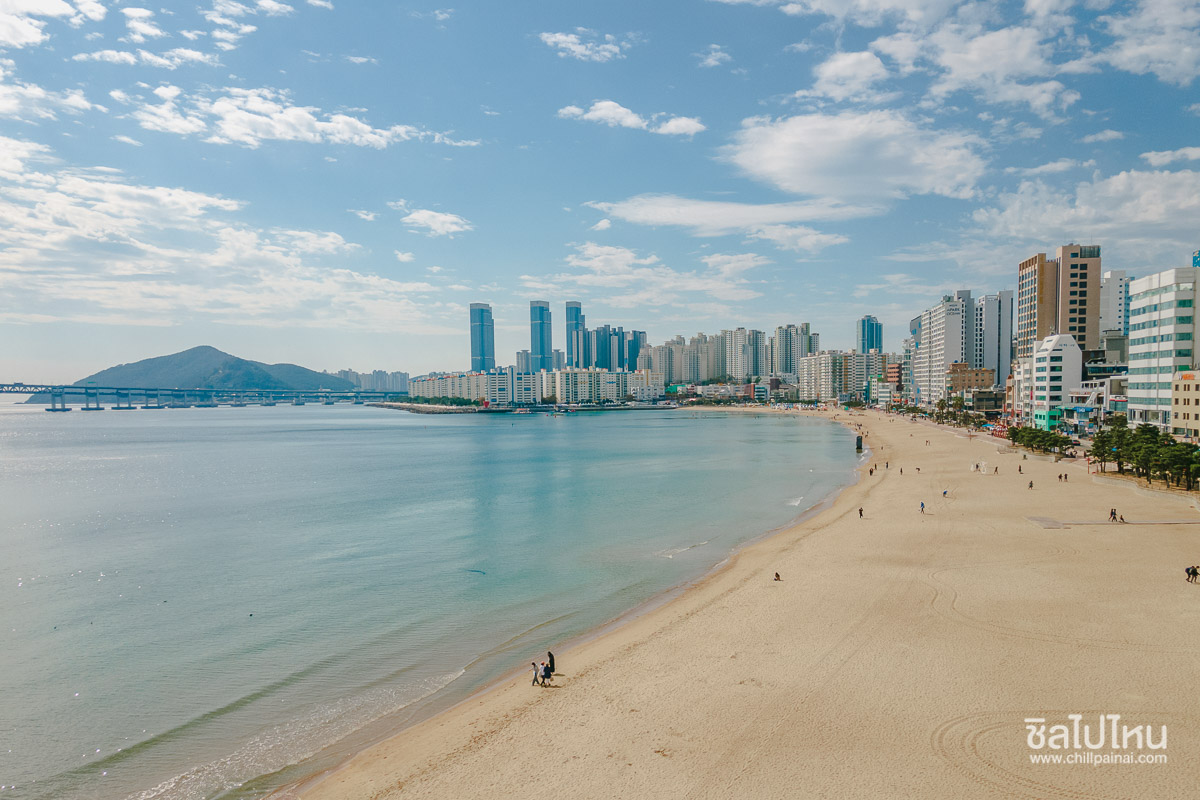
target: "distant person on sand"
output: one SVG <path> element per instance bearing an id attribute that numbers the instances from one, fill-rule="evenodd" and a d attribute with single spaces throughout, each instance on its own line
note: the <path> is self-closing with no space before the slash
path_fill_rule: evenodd
<path id="1" fill-rule="evenodd" d="M 774 574 L 774 581 L 781 581 L 780 573 L 776 572 Z"/>
<path id="2" fill-rule="evenodd" d="M 925 513 L 925 503 L 922 501 L 920 505 L 920 513 L 923 514 Z"/>
<path id="3" fill-rule="evenodd" d="M 548 663 L 551 673 L 554 673 L 555 669 L 555 660 L 552 652 L 548 651 L 547 653 L 548 659 Z"/>
<path id="4" fill-rule="evenodd" d="M 552 680 L 552 671 L 549 665 L 545 661 L 542 664 L 542 685 L 545 685 Z"/>
<path id="5" fill-rule="evenodd" d="M 1186 578 L 1187 582 L 1191 583 L 1195 582 L 1197 571 L 1196 567 L 1190 566 L 1185 569 Z"/>
<path id="6" fill-rule="evenodd" d="M 860 519 L 863 518 L 863 508 L 859 507 L 858 511 L 858 515 Z"/>
<path id="7" fill-rule="evenodd" d="M 538 685 L 541 677 L 541 671 L 539 665 L 535 662 L 531 662 L 533 669 L 533 680 L 531 685 Z"/>
<path id="8" fill-rule="evenodd" d="M 948 490 L 944 490 L 943 493 L 943 498 L 946 498 L 948 494 Z"/>
<path id="9" fill-rule="evenodd" d="M 1031 491 L 1033 488 L 1033 481 L 1031 480 L 1028 485 L 1028 487 Z"/>
<path id="10" fill-rule="evenodd" d="M 1115 508 L 1111 508 L 1109 516 L 1109 521 L 1116 522 L 1117 520 L 1117 511 Z"/>
<path id="11" fill-rule="evenodd" d="M 1119 515 L 1118 523 L 1126 523 L 1126 521 L 1123 515 Z"/>
<path id="12" fill-rule="evenodd" d="M 1018 465 L 1018 473 L 1021 474 L 1022 474 L 1022 466 L 1020 465 Z"/>

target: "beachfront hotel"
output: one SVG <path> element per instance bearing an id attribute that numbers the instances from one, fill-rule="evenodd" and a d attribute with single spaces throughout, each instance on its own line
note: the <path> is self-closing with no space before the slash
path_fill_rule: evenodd
<path id="1" fill-rule="evenodd" d="M 1083 351 L 1099 344 L 1099 319 L 1101 276 L 1101 260 L 1100 247 L 1069 244 L 1057 248 L 1055 258 L 1049 260 L 1045 253 L 1038 253 L 1019 264 L 1016 317 L 1016 358 L 1029 359 L 1045 337 L 1058 333 L 1070 333 Z"/>
<path id="2" fill-rule="evenodd" d="M 1175 374 L 1193 369 L 1196 365 L 1195 334 L 1195 310 L 1200 267 L 1195 266 L 1162 271 L 1130 282 L 1128 415 L 1130 424 L 1151 423 L 1167 431 L 1171 429 L 1172 391 Z"/>

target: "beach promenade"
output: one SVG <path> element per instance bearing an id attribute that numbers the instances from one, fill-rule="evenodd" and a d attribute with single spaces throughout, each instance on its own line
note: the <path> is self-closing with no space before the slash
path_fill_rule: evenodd
<path id="1" fill-rule="evenodd" d="M 839 420 L 864 425 L 871 454 L 857 482 L 817 516 L 742 550 L 729 564 L 663 606 L 584 644 L 559 653 L 554 688 L 532 688 L 525 672 L 356 756 L 339 769 L 282 794 L 309 800 L 383 800 L 393 798 L 1069 798 L 1184 798 L 1200 791 L 1200 585 L 1185 582 L 1184 568 L 1200 562 L 1200 516 L 1192 500 L 1088 475 L 1083 462 L 1066 465 L 1008 450 L 1006 442 L 876 413 L 840 414 Z M 1166 749 L 1030 749 L 1026 718 L 1067 725 L 1077 712 L 1096 736 L 1099 714 L 1121 714 L 1120 725 L 1168 728 Z M 1167 764 L 1032 764 L 1031 753 L 1166 754 Z M 1128 523 L 1107 522 L 1110 507 L 1118 509 Z"/>

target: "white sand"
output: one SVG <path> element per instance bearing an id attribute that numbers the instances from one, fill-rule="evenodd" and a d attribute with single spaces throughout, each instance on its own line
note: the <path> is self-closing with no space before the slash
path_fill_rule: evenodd
<path id="1" fill-rule="evenodd" d="M 527 675 L 512 680 L 362 753 L 337 770 L 304 785 L 303 800 L 390 798 L 793 798 L 1169 798 L 1200 797 L 1200 586 L 1184 581 L 1184 566 L 1200 563 L 1200 517 L 1192 500 L 1089 477 L 1085 467 L 996 452 L 1007 443 L 866 412 L 849 419 L 867 426 L 877 472 L 846 491 L 820 516 L 745 549 L 731 564 L 672 602 L 596 640 L 560 654 L 555 688 L 531 688 Z M 1121 713 L 1126 724 L 1168 725 L 1168 749 L 1168 765 L 1032 765 L 1024 718 L 1063 722 L 1073 711 L 1088 714 Z M 1113 505 L 1130 521 L 1125 526 L 1104 521 Z M 987 464 L 984 474 L 969 471 L 978 460 Z"/>

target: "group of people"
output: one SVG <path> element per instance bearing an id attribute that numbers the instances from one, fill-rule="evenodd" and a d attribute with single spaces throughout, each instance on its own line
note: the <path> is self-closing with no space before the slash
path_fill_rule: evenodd
<path id="1" fill-rule="evenodd" d="M 1199 576 L 1200 578 L 1200 566 L 1190 566 L 1185 569 L 1185 571 L 1187 578 L 1187 582 L 1196 583 Z"/>
<path id="2" fill-rule="evenodd" d="M 545 686 L 552 680 L 554 673 L 554 657 L 552 652 L 547 651 L 547 660 L 540 663 L 535 662 L 531 662 L 533 669 L 533 680 L 531 685 L 538 685 Z"/>
<path id="3" fill-rule="evenodd" d="M 1058 480 L 1061 482 L 1069 482 L 1069 474 L 1063 473 L 1058 475 Z"/>
<path id="4" fill-rule="evenodd" d="M 1116 509 L 1112 507 L 1109 514 L 1109 521 L 1123 523 L 1127 522 L 1123 516 L 1124 515 L 1119 515 Z"/>

